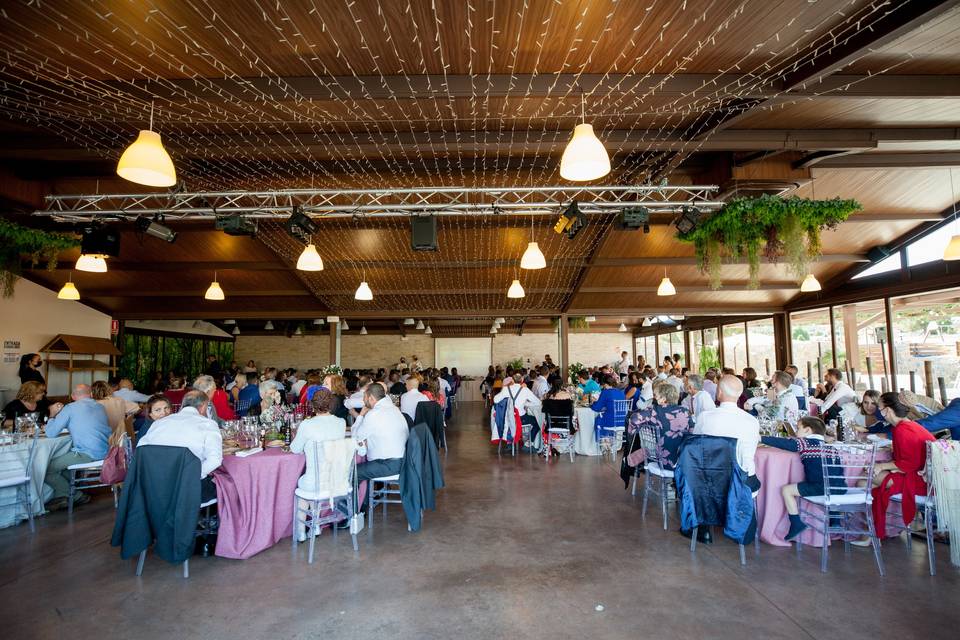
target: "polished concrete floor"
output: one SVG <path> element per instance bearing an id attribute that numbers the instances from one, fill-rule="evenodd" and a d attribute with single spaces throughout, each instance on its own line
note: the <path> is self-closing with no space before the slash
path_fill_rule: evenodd
<path id="1" fill-rule="evenodd" d="M 305 545 L 293 554 L 288 540 L 247 561 L 194 557 L 189 580 L 182 579 L 179 568 L 149 556 L 142 578 L 108 543 L 114 514 L 109 496 L 100 496 L 68 518 L 61 512 L 39 519 L 35 536 L 24 525 L 0 531 L 0 616 L 3 638 L 290 638 L 644 638 L 933 638 L 957 638 L 960 625 L 960 571 L 949 565 L 948 548 L 939 544 L 938 576 L 928 576 L 924 545 L 915 543 L 912 552 L 897 540 L 883 545 L 888 577 L 878 577 L 869 549 L 832 550 L 829 574 L 820 574 L 817 549 L 805 549 L 799 558 L 793 550 L 762 545 L 758 556 L 751 548 L 746 568 L 739 565 L 736 545 L 724 539 L 691 555 L 673 514 L 668 532 L 662 531 L 658 511 L 641 521 L 638 502 L 625 491 L 611 464 L 585 458 L 545 461 L 525 456 L 499 458 L 489 444 L 479 405 L 462 407 L 449 429 L 451 450 L 445 460 L 447 488 L 440 492 L 438 510 L 427 514 L 422 532 L 408 534 L 400 508 L 392 507 L 385 525 L 377 518 L 375 533 L 361 533 L 359 554 L 352 551 L 348 536 L 318 538 L 315 564 L 307 565 Z"/>

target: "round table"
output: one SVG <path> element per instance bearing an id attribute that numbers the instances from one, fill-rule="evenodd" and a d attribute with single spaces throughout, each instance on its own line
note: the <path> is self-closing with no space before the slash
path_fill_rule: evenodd
<path id="1" fill-rule="evenodd" d="M 52 438 L 40 437 L 37 441 L 34 461 L 29 473 L 32 480 L 31 485 L 32 511 L 35 516 L 45 513 L 44 504 L 52 495 L 52 490 L 43 483 L 50 460 L 68 452 L 72 446 L 72 439 L 69 435 Z M 11 459 L 0 463 L 0 476 L 7 474 L 14 475 L 18 470 L 21 474 L 29 456 L 30 440 L 14 445 L 9 445 L 20 460 L 19 464 Z M 12 506 L 0 509 L 0 528 L 12 526 L 27 518 L 27 514 Z M 16 487 L 0 488 L 0 504 L 9 504 L 16 501 Z"/>

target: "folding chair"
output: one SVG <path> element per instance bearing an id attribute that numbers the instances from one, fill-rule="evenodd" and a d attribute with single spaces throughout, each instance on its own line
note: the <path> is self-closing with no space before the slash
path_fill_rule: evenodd
<path id="1" fill-rule="evenodd" d="M 351 456 L 347 468 L 347 476 L 341 484 L 347 490 L 341 495 L 331 495 L 342 493 L 331 486 L 327 490 L 309 491 L 297 488 L 294 493 L 294 506 L 292 544 L 295 551 L 299 540 L 299 533 L 301 524 L 308 541 L 308 564 L 312 564 L 315 538 L 323 526 L 330 524 L 333 528 L 333 536 L 336 541 L 338 529 L 336 525 L 344 515 L 349 519 L 353 550 L 358 551 L 357 534 L 361 528 L 355 520 L 354 497 L 357 493 L 355 446 L 350 446 L 345 454 Z M 320 480 L 326 459 L 324 442 L 312 441 L 307 444 L 306 455 L 312 458 L 313 487 L 320 487 Z M 324 514 L 323 503 L 334 506 L 330 513 Z M 346 513 L 337 510 L 335 504 L 346 504 Z M 336 478 L 328 478 L 332 484 L 336 482 Z M 307 506 L 301 506 L 301 501 L 305 502 Z"/>
<path id="2" fill-rule="evenodd" d="M 211 534 L 216 532 L 216 528 L 211 525 L 210 512 L 210 507 L 218 503 L 215 497 L 214 499 L 201 503 L 200 509 L 204 511 L 204 518 L 198 521 L 198 526 L 194 533 L 194 538 Z M 139 554 L 135 576 L 141 576 L 143 569 L 147 552 L 146 548 Z M 183 576 L 185 579 L 189 578 L 189 558 L 182 563 L 183 571 Z"/>
<path id="3" fill-rule="evenodd" d="M 645 455 L 645 461 L 643 466 L 645 473 L 645 481 L 641 516 L 645 519 L 649 495 L 654 494 L 659 497 L 663 520 L 663 529 L 668 530 L 668 517 L 667 510 L 668 504 L 677 502 L 677 497 L 675 491 L 673 499 L 669 497 L 669 486 L 674 477 L 674 470 L 664 468 L 659 452 L 658 444 L 662 436 L 662 431 L 659 425 L 648 423 L 642 423 L 638 426 L 637 435 Z M 658 478 L 658 487 L 654 489 L 652 478 Z M 636 476 L 634 482 L 634 490 L 636 485 Z"/>
<path id="4" fill-rule="evenodd" d="M 559 454 L 568 454 L 572 463 L 575 458 L 575 452 L 571 435 L 572 427 L 572 417 L 564 415 L 554 416 L 550 414 L 545 414 L 545 429 L 547 434 L 545 460 L 549 461 L 552 449 L 556 449 Z"/>
<path id="5" fill-rule="evenodd" d="M 35 532 L 35 526 L 33 520 L 32 488 L 33 482 L 31 472 L 36 454 L 37 442 L 39 435 L 39 428 L 35 428 L 32 435 L 22 434 L 6 434 L 0 435 L 0 489 L 16 488 L 16 496 L 13 502 L 0 504 L 0 508 L 15 507 L 22 508 L 28 520 L 31 533 Z"/>
<path id="6" fill-rule="evenodd" d="M 946 530 L 939 528 L 935 490 L 933 482 L 933 470 L 932 447 L 936 446 L 936 442 L 926 442 L 926 452 L 925 481 L 928 487 L 926 496 L 916 496 L 917 513 L 914 522 L 922 518 L 927 547 L 929 570 L 931 576 L 936 575 L 935 543 L 934 537 L 937 532 Z M 906 545 L 908 550 L 912 549 L 912 523 L 902 524 L 902 494 L 891 495 L 891 506 L 895 504 L 899 506 L 898 512 L 887 511 L 887 527 L 907 532 Z"/>

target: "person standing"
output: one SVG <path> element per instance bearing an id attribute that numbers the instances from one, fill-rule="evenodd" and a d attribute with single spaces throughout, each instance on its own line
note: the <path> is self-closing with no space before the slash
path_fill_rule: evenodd
<path id="1" fill-rule="evenodd" d="M 39 370 L 42 360 L 39 354 L 33 353 L 22 355 L 20 362 L 18 373 L 22 384 L 29 381 L 33 381 L 45 385 L 45 379 Z"/>

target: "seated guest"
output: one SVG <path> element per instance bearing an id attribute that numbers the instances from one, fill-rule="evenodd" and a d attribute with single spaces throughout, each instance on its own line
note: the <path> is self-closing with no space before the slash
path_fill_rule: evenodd
<path id="1" fill-rule="evenodd" d="M 677 388 L 678 394 L 682 394 L 684 390 L 684 383 L 681 375 L 681 371 L 679 367 L 676 367 L 670 371 L 666 379 L 667 382 Z"/>
<path id="2" fill-rule="evenodd" d="M 135 435 L 132 429 L 127 427 L 127 418 L 134 415 L 140 411 L 139 405 L 113 395 L 111 387 L 104 381 L 95 381 L 91 388 L 91 397 L 104 407 L 108 417 L 108 422 L 112 431 L 111 443 L 118 443 L 122 434 L 127 433 L 132 439 Z"/>
<path id="3" fill-rule="evenodd" d="M 359 447 L 365 448 L 367 461 L 357 465 L 357 477 L 359 481 L 380 477 L 395 475 L 399 473 L 404 455 L 409 431 L 406 420 L 401 412 L 386 395 L 382 385 L 370 385 L 364 395 L 364 406 L 352 427 L 352 437 Z"/>
<path id="4" fill-rule="evenodd" d="M 710 394 L 703 390 L 703 378 L 696 374 L 687 375 L 686 388 L 690 405 L 688 408 L 694 421 L 703 413 L 716 408 L 716 404 Z"/>
<path id="5" fill-rule="evenodd" d="M 173 405 L 179 406 L 185 393 L 188 391 L 185 387 L 185 379 L 180 376 L 175 376 L 171 375 L 168 388 L 163 393 L 168 397 Z"/>
<path id="6" fill-rule="evenodd" d="M 222 420 L 235 420 L 236 416 L 234 411 L 229 402 L 227 393 L 223 388 L 223 379 L 221 375 L 214 376 L 216 387 L 213 396 L 211 400 L 214 406 L 217 415 Z"/>
<path id="7" fill-rule="evenodd" d="M 343 376 L 336 374 L 331 374 L 322 379 L 323 387 L 331 391 L 334 395 L 334 399 L 331 408 L 331 413 L 336 416 L 346 420 L 349 413 L 345 403 L 347 392 Z"/>
<path id="8" fill-rule="evenodd" d="M 241 373 L 237 375 L 239 391 L 237 394 L 235 404 L 235 414 L 241 417 L 246 416 L 252 409 L 255 414 L 262 400 L 259 390 L 259 379 L 256 373 Z M 242 387 L 240 382 L 241 378 L 243 380 Z"/>
<path id="9" fill-rule="evenodd" d="M 298 397 L 298 404 L 309 405 L 312 399 L 312 395 L 319 389 L 325 386 L 324 381 L 320 374 L 316 372 L 308 374 L 305 385 L 301 387 Z"/>
<path id="10" fill-rule="evenodd" d="M 290 446 L 290 450 L 295 453 L 303 453 L 307 444 L 312 441 L 324 441 L 341 439 L 345 437 L 346 429 L 346 423 L 344 419 L 334 416 L 330 412 L 335 397 L 328 389 L 320 389 L 314 395 L 311 401 L 311 405 L 314 410 L 314 416 L 302 421 Z M 300 480 L 298 486 L 303 489 L 311 490 L 314 488 L 303 485 L 306 479 L 313 477 L 309 469 L 313 462 L 308 458 L 308 471 Z"/>
<path id="11" fill-rule="evenodd" d="M 501 390 L 494 398 L 494 404 L 509 398 L 513 406 L 518 412 L 522 418 L 527 415 L 527 410 L 537 408 L 541 406 L 541 401 L 535 396 L 531 390 L 522 384 L 522 377 L 518 372 L 513 378 L 508 377 L 503 380 L 503 386 Z"/>
<path id="12" fill-rule="evenodd" d="M 790 527 L 785 537 L 786 540 L 792 540 L 808 527 L 800 519 L 797 497 L 821 496 L 825 495 L 823 460 L 823 445 L 827 428 L 821 419 L 805 415 L 799 421 L 796 427 L 797 438 L 787 438 L 768 436 L 762 436 L 761 440 L 763 444 L 780 449 L 798 453 L 804 470 L 804 481 L 785 485 L 780 490 L 790 522 Z M 843 488 L 844 484 L 842 478 L 831 479 L 831 487 Z"/>
<path id="13" fill-rule="evenodd" d="M 206 417 L 215 421 L 218 425 L 222 425 L 223 420 L 218 414 L 213 402 L 214 396 L 217 390 L 216 382 L 212 376 L 206 374 L 197 377 L 194 381 L 192 389 L 201 391 L 205 393 L 210 401 L 205 405 L 206 413 Z"/>
<path id="14" fill-rule="evenodd" d="M 265 380 L 259 384 L 258 388 L 261 399 L 260 406 L 260 415 L 262 420 L 267 422 L 275 420 L 282 415 L 282 406 L 283 398 L 280 390 L 282 387 L 274 380 Z"/>
<path id="15" fill-rule="evenodd" d="M 839 408 L 848 403 L 856 401 L 856 394 L 852 388 L 842 380 L 842 374 L 840 370 L 835 368 L 829 368 L 825 374 L 826 386 L 818 384 L 818 398 L 811 401 L 819 406 L 820 415 L 827 421 L 839 413 Z M 818 399 L 822 395 L 822 399 Z"/>
<path id="16" fill-rule="evenodd" d="M 172 406 L 167 398 L 161 394 L 156 394 L 148 399 L 146 406 L 147 416 L 138 429 L 137 434 L 138 439 L 148 432 L 151 425 L 155 422 L 173 413 Z"/>
<path id="17" fill-rule="evenodd" d="M 405 384 L 400 381 L 400 375 L 398 371 L 392 370 L 389 376 L 389 394 L 398 396 L 403 395 L 407 389 Z"/>
<path id="18" fill-rule="evenodd" d="M 223 457 L 223 448 L 222 435 L 216 422 L 206 417 L 208 407 L 210 400 L 207 394 L 199 390 L 193 390 L 185 393 L 180 411 L 156 420 L 149 430 L 137 444 L 138 447 L 151 446 L 186 447 L 201 461 L 201 501 L 207 501 L 217 497 L 215 485 L 208 475 L 221 465 Z"/>
<path id="19" fill-rule="evenodd" d="M 400 410 L 405 414 L 409 416 L 411 420 L 415 419 L 416 407 L 420 402 L 429 401 L 428 397 L 419 391 L 419 378 L 413 374 L 406 380 L 406 387 L 407 391 L 401 396 L 400 403 Z"/>
<path id="20" fill-rule="evenodd" d="M 49 438 L 57 436 L 66 430 L 72 438 L 73 444 L 70 451 L 50 460 L 44 480 L 53 490 L 53 497 L 47 508 L 53 510 L 66 507 L 69 493 L 69 473 L 66 468 L 72 465 L 102 460 L 108 452 L 108 441 L 112 433 L 105 408 L 91 397 L 90 387 L 85 384 L 79 384 L 74 387 L 71 397 L 74 401 L 57 409 L 55 404 L 50 410 L 51 418 L 45 428 L 45 435 Z M 89 496 L 77 491 L 74 500 L 75 504 L 82 504 L 89 501 Z"/>
<path id="21" fill-rule="evenodd" d="M 705 374 L 703 382 L 703 390 L 709 394 L 712 401 L 716 401 L 717 386 L 716 381 L 718 374 L 715 368 L 711 368 Z"/>
<path id="22" fill-rule="evenodd" d="M 796 365 L 790 364 L 785 369 L 785 371 L 793 376 L 793 383 L 791 388 L 796 396 L 801 397 L 806 397 L 808 393 L 807 382 L 803 378 L 799 377 L 799 370 Z"/>
<path id="23" fill-rule="evenodd" d="M 537 371 L 538 375 L 533 382 L 531 390 L 538 398 L 542 400 L 550 390 L 551 386 L 548 380 L 549 368 L 546 366 L 541 366 Z"/>
<path id="24" fill-rule="evenodd" d="M 853 419 L 854 428 L 861 433 L 886 434 L 888 438 L 892 436 L 892 428 L 881 418 L 879 407 L 879 399 L 880 393 L 876 390 L 865 391 L 859 404 L 859 409 Z"/>
<path id="25" fill-rule="evenodd" d="M 663 469 L 674 470 L 679 454 L 680 446 L 683 439 L 693 428 L 693 419 L 689 411 L 678 404 L 679 394 L 672 384 L 661 381 L 654 386 L 654 401 L 648 408 L 642 409 L 631 414 L 628 424 L 629 433 L 635 433 L 642 424 L 650 424 L 656 426 L 660 434 L 657 444 L 658 459 Z M 642 446 L 638 438 L 633 438 L 631 449 L 636 450 Z M 633 475 L 631 471 L 624 480 Z"/>
<path id="26" fill-rule="evenodd" d="M 595 423 L 596 432 L 617 427 L 625 427 L 627 414 L 626 410 L 621 416 L 616 413 L 616 402 L 626 400 L 623 390 L 617 387 L 618 380 L 616 374 L 609 374 L 605 377 L 600 396 L 591 406 L 592 410 L 598 413 Z"/>
<path id="27" fill-rule="evenodd" d="M 243 368 L 243 373 L 251 373 L 258 374 L 258 370 L 254 360 L 248 360 L 246 364 Z"/>
<path id="28" fill-rule="evenodd" d="M 54 406 L 59 410 L 63 406 L 61 402 L 51 406 L 45 401 L 46 388 L 43 383 L 30 380 L 21 385 L 14 400 L 8 403 L 3 409 L 4 427 L 14 427 L 16 418 L 32 413 L 37 413 L 39 418 L 46 417 L 48 413 Z"/>
<path id="29" fill-rule="evenodd" d="M 365 375 L 359 378 L 356 391 L 345 400 L 344 404 L 354 415 L 365 407 L 364 395 L 367 389 L 371 385 L 372 381 L 371 377 Z"/>
<path id="30" fill-rule="evenodd" d="M 150 397 L 135 390 L 133 383 L 129 378 L 121 378 L 117 383 L 115 390 L 113 391 L 113 395 L 119 397 L 124 400 L 140 404 L 147 402 Z"/>
<path id="31" fill-rule="evenodd" d="M 756 397 L 754 390 L 762 388 L 763 384 L 758 378 L 756 370 L 751 367 L 747 367 L 742 370 L 743 391 L 737 402 L 739 408 L 743 409 L 747 400 Z"/>
<path id="32" fill-rule="evenodd" d="M 629 408 L 631 411 L 644 406 L 642 395 L 642 391 L 641 374 L 634 370 L 629 372 L 626 386 L 624 389 L 625 398 L 631 401 Z"/>
<path id="33" fill-rule="evenodd" d="M 950 430 L 952 440 L 960 440 L 960 398 L 955 398 L 949 402 L 947 406 L 940 412 L 928 417 L 918 419 L 917 423 L 921 425 L 929 431 L 936 432 L 945 429 Z"/>
<path id="34" fill-rule="evenodd" d="M 573 398 L 563 385 L 562 381 L 558 378 L 551 383 L 550 391 L 544 396 L 544 400 L 572 400 Z"/>
<path id="35" fill-rule="evenodd" d="M 746 410 L 755 409 L 758 415 L 777 420 L 783 420 L 789 415 L 798 415 L 799 409 L 797 397 L 791 388 L 793 383 L 791 374 L 781 371 L 776 371 L 773 376 L 773 385 L 769 388 L 764 396 L 750 398 L 743 404 Z"/>
<path id="36" fill-rule="evenodd" d="M 695 434 L 729 437 L 737 440 L 736 455 L 738 464 L 747 476 L 746 483 L 754 493 L 760 489 L 760 483 L 756 476 L 755 458 L 756 448 L 760 441 L 759 424 L 757 418 L 739 408 L 736 403 L 743 393 L 743 384 L 735 375 L 723 375 L 718 384 L 718 408 L 706 411 L 698 417 L 694 431 Z"/>
<path id="37" fill-rule="evenodd" d="M 588 395 L 598 393 L 600 392 L 600 385 L 594 380 L 586 369 L 582 369 L 577 375 L 579 381 L 578 390 L 584 395 Z"/>
<path id="38" fill-rule="evenodd" d="M 290 391 L 300 398 L 303 388 L 308 384 L 308 378 L 311 374 L 317 377 L 317 374 L 311 370 L 306 372 L 304 376 L 298 376 L 291 384 Z M 294 372 L 295 376 L 296 372 Z"/>
<path id="39" fill-rule="evenodd" d="M 892 496 L 900 494 L 902 518 L 905 525 L 913 521 L 916 511 L 916 496 L 926 496 L 927 488 L 924 476 L 920 473 L 926 466 L 926 443 L 936 439 L 922 426 L 906 418 L 910 409 L 900 399 L 896 391 L 880 395 L 879 404 L 882 417 L 893 429 L 893 461 L 875 463 L 872 493 L 873 499 L 872 507 L 875 527 L 878 537 L 886 537 L 886 513 Z M 870 537 L 850 542 L 859 546 L 871 545 Z"/>

